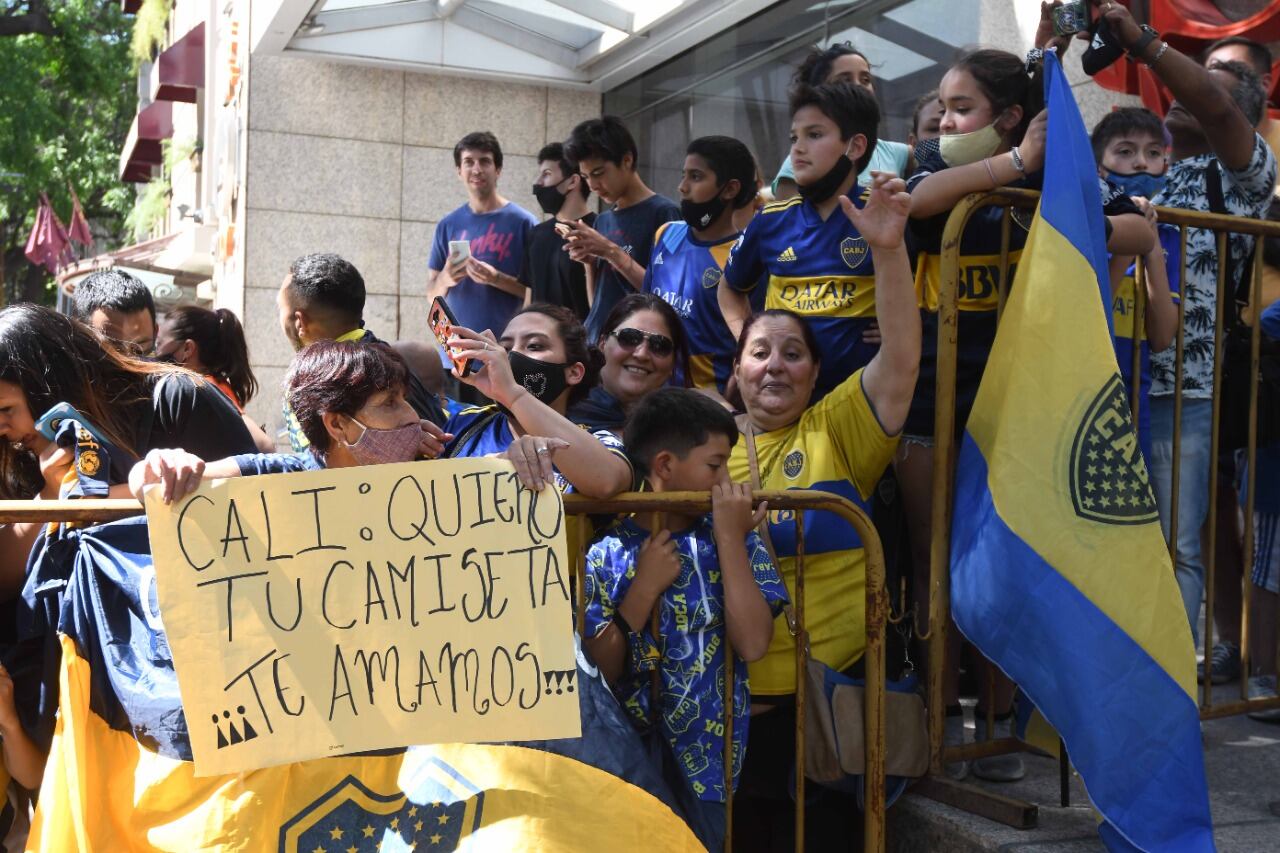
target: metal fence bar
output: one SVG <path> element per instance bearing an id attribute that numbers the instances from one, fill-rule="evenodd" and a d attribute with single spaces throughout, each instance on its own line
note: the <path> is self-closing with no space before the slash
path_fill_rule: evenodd
<path id="1" fill-rule="evenodd" d="M 1248 701 L 1247 687 L 1251 668 L 1249 649 L 1250 608 L 1253 595 L 1252 570 L 1255 556 L 1254 519 L 1257 473 L 1257 432 L 1261 337 L 1261 304 L 1262 252 L 1257 251 L 1250 273 L 1250 358 L 1249 413 L 1246 454 L 1247 461 L 1246 496 L 1243 521 L 1241 635 L 1241 664 L 1240 691 L 1241 699 Z M 1280 663 L 1279 651 L 1272 663 Z"/>
<path id="2" fill-rule="evenodd" d="M 1133 325 L 1131 333 L 1132 347 L 1130 369 L 1130 376 L 1133 377 L 1131 395 L 1131 410 L 1134 415 L 1136 428 L 1139 413 L 1144 405 L 1141 399 L 1141 382 L 1137 380 L 1141 372 L 1141 351 L 1140 340 L 1147 340 L 1145 326 L 1146 304 L 1146 287 L 1147 273 L 1145 261 L 1141 256 L 1134 260 L 1134 304 L 1130 315 Z"/>
<path id="3" fill-rule="evenodd" d="M 1217 568 L 1216 561 L 1219 457 L 1218 450 L 1221 432 L 1221 411 L 1215 392 L 1211 423 L 1210 442 L 1209 501 L 1206 515 L 1207 545 L 1202 548 L 1202 558 L 1205 562 L 1204 590 L 1206 615 L 1204 643 L 1207 650 L 1213 648 L 1215 583 Z M 1215 311 L 1213 389 L 1220 389 L 1222 384 L 1223 366 L 1224 319 L 1226 311 L 1234 309 L 1234 294 L 1227 292 L 1225 264 L 1219 262 L 1217 280 L 1218 307 Z M 1212 680 L 1206 676 L 1201 707 L 1208 710 L 1212 705 Z M 1226 232 L 1217 232 L 1217 249 L 1219 258 L 1227 257 L 1228 245 Z M 1181 443 L 1175 438 L 1175 466 L 1181 466 Z M 1178 517 L 1178 503 L 1172 502 L 1170 511 L 1171 517 Z"/>
<path id="4" fill-rule="evenodd" d="M 1170 511 L 1168 548 L 1174 565 L 1176 567 L 1179 515 L 1176 509 L 1179 505 L 1181 462 L 1180 456 L 1181 444 L 1185 340 L 1186 293 L 1188 289 L 1186 284 L 1187 260 L 1187 230 L 1185 223 L 1180 229 L 1180 290 L 1184 295 L 1179 300 L 1175 344 L 1175 382 L 1172 436 L 1172 466 L 1169 503 Z"/>
<path id="5" fill-rule="evenodd" d="M 849 523 L 860 536 L 866 558 L 864 732 L 865 762 L 865 803 L 863 849 L 869 853 L 882 853 L 885 848 L 885 625 L 889 610 L 883 551 L 877 532 L 867 515 L 851 501 L 830 493 L 813 490 L 756 491 L 755 503 L 767 501 L 772 509 L 795 511 L 797 543 L 796 569 L 797 671 L 796 700 L 797 794 L 796 817 L 797 851 L 803 851 L 805 665 L 808 659 L 807 632 L 804 626 L 804 547 L 803 510 L 829 511 Z M 574 495 L 565 496 L 565 513 L 578 516 L 580 558 L 576 562 L 578 618 L 576 622 L 580 630 L 585 568 L 585 552 L 591 527 L 588 516 L 639 513 L 704 513 L 710 510 L 710 493 L 674 492 L 670 493 L 624 493 L 609 499 L 595 499 Z M 0 501 L 0 524 L 19 522 L 67 522 L 100 523 L 142 514 L 142 505 L 131 499 L 86 499 L 58 501 Z M 726 818 L 732 815 L 732 678 L 726 680 L 724 741 L 727 793 Z M 726 661 L 733 666 L 731 646 L 726 643 Z M 727 825 L 726 843 L 731 841 L 731 826 Z"/>
<path id="6" fill-rule="evenodd" d="M 944 747 L 943 675 L 950 610 L 948 572 L 953 493 L 954 418 L 960 239 L 974 211 L 989 205 L 1034 207 L 1040 196 L 1034 191 L 1003 188 L 968 196 L 955 206 L 945 226 L 941 245 L 938 320 L 937 374 L 929 590 L 929 638 L 928 720 L 930 739 L 930 774 L 941 776 L 945 763 L 1024 749 L 1028 747 L 1013 737 L 957 747 Z M 1280 223 L 1218 214 L 1157 207 L 1158 221 L 1179 227 L 1179 269 L 1180 293 L 1175 341 L 1175 379 L 1169 551 L 1176 562 L 1180 477 L 1187 282 L 1187 228 L 1216 231 L 1220 258 L 1225 256 L 1228 233 L 1280 239 Z M 1244 582 L 1242 614 L 1242 697 L 1246 691 L 1248 665 L 1246 645 L 1253 555 L 1253 514 L 1256 484 L 1257 416 L 1261 337 L 1258 319 L 1261 294 L 1261 260 L 1256 260 L 1252 271 L 1251 306 L 1251 378 L 1249 398 L 1248 473 L 1244 514 Z M 1134 323 L 1134 412 L 1139 412 L 1140 335 L 1145 336 L 1146 296 L 1146 270 L 1141 258 L 1136 260 Z M 1210 521 L 1211 531 L 1217 496 L 1216 474 L 1222 358 L 1221 345 L 1223 314 L 1219 309 L 1215 333 L 1215 371 Z M 1207 688 L 1200 716 L 1205 720 L 1237 715 L 1246 712 L 1280 708 L 1280 698 L 1247 700 L 1214 706 Z M 1209 609 L 1207 635 L 1211 641 L 1214 558 L 1211 547 L 1206 567 L 1206 593 Z M 1008 210 L 1002 224 L 1002 265 L 1006 260 Z M 1225 268 L 1219 265 L 1218 293 L 1224 293 Z M 1280 635 L 1274 653 L 1280 664 Z M 972 809 L 982 812 L 982 803 L 973 803 Z M 930 780 L 929 786 L 936 786 L 942 780 Z"/>
<path id="7" fill-rule="evenodd" d="M 795 729 L 795 773 L 796 777 L 794 845 L 797 853 L 803 853 L 805 846 L 805 805 L 806 765 L 805 744 L 808 648 L 809 636 L 805 620 L 805 591 L 804 562 L 805 552 L 803 512 L 797 511 L 793 515 L 796 540 L 796 575 L 793 608 L 797 627 L 795 639 L 796 658 Z"/>

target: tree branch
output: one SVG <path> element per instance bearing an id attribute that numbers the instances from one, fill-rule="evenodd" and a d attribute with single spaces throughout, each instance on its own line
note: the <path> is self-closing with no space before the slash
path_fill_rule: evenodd
<path id="1" fill-rule="evenodd" d="M 13 14 L 10 8 L 9 14 L 0 15 L 0 37 L 30 34 L 38 34 L 48 36 L 55 36 L 55 28 L 42 0 L 32 0 L 28 4 L 29 12 L 22 14 Z"/>

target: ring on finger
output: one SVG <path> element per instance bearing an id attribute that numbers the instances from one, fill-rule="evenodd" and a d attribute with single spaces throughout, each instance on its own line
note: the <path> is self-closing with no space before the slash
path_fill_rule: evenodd
<path id="1" fill-rule="evenodd" d="M 544 446 L 537 449 L 537 454 L 541 455 L 550 454 L 550 449 Z"/>

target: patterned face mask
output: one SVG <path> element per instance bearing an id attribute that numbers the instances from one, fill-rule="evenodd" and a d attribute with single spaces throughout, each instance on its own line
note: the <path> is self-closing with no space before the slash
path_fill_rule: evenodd
<path id="1" fill-rule="evenodd" d="M 352 416 L 352 421 L 362 428 L 363 432 L 355 443 L 342 442 L 359 465 L 368 465 L 407 462 L 415 458 L 422 439 L 421 425 L 417 422 L 400 427 L 388 429 L 380 429 L 367 427 Z"/>

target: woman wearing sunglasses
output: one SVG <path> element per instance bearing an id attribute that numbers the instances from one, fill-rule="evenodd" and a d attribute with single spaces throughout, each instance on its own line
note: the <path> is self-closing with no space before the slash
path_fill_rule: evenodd
<path id="1" fill-rule="evenodd" d="M 557 305 L 533 304 L 515 314 L 499 338 L 456 326 L 449 345 L 455 352 L 454 375 L 496 402 L 492 405 L 464 409 L 449 420 L 444 430 L 454 436 L 444 452 L 447 457 L 470 457 L 502 454 L 513 462 L 522 481 L 537 489 L 549 481 L 564 491 L 574 491 L 595 498 L 608 498 L 632 485 L 633 473 L 620 440 L 606 429 L 585 430 L 565 417 L 568 407 L 596 384 L 598 366 L 586 342 L 586 330 L 571 309 Z"/>
<path id="2" fill-rule="evenodd" d="M 606 319 L 597 347 L 605 359 L 600 371 L 600 383 L 589 392 L 584 400 L 572 407 L 570 416 L 575 422 L 594 430 L 607 429 L 620 438 L 630 409 L 646 394 L 668 384 L 674 375 L 682 377 L 687 385 L 689 355 L 686 334 L 679 316 L 666 301 L 653 293 L 633 293 L 619 301 Z"/>

